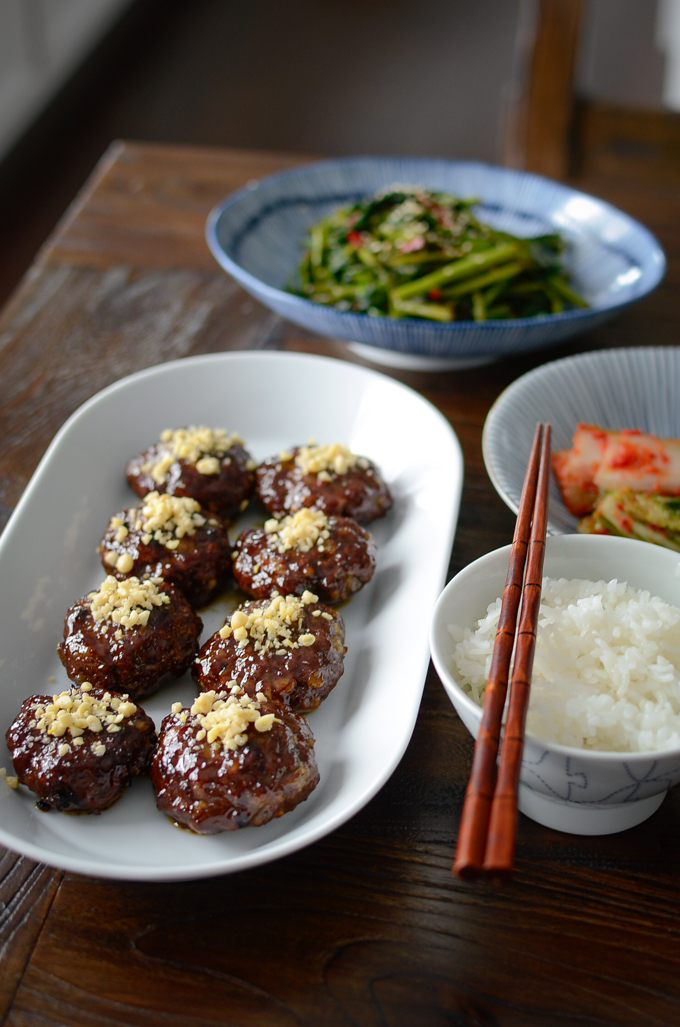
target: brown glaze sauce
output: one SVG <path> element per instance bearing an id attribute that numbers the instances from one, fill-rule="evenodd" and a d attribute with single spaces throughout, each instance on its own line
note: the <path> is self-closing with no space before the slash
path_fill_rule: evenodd
<path id="1" fill-rule="evenodd" d="M 278 516 L 295 512 L 304 507 L 316 506 L 328 515 L 351 517 L 363 524 L 385 515 L 391 507 L 393 502 L 389 488 L 381 478 L 375 465 L 369 461 L 367 469 L 356 467 L 328 482 L 319 480 L 316 474 L 304 474 L 295 463 L 295 458 L 301 447 L 291 449 L 291 459 L 271 458 L 257 468 L 257 494 L 269 511 Z"/>
<path id="2" fill-rule="evenodd" d="M 376 546 L 370 534 L 351 518 L 331 516 L 329 520 L 330 538 L 324 539 L 322 551 L 315 544 L 307 553 L 293 547 L 280 554 L 276 537 L 257 527 L 245 531 L 236 542 L 233 572 L 238 583 L 245 592 L 257 598 L 264 598 L 277 591 L 284 595 L 302 595 L 305 590 L 313 592 L 323 602 L 337 603 L 347 599 L 369 581 L 375 571 L 376 557 Z"/>
<path id="3" fill-rule="evenodd" d="M 38 795 L 37 807 L 42 811 L 55 810 L 74 813 L 99 813 L 109 808 L 125 791 L 133 776 L 147 773 L 156 742 L 154 723 L 141 707 L 121 724 L 118 733 L 95 732 L 85 728 L 82 745 L 70 744 L 70 752 L 59 756 L 59 743 L 73 740 L 67 736 L 56 739 L 41 732 L 35 725 L 35 707 L 39 704 L 47 705 L 52 702 L 52 696 L 33 695 L 24 700 L 19 713 L 6 733 L 6 741 L 11 753 L 15 771 L 21 782 Z M 104 741 L 107 751 L 102 755 L 95 755 L 92 745 Z M 99 697 L 105 695 L 105 690 L 93 688 L 89 694 Z"/>
<path id="4" fill-rule="evenodd" d="M 344 672 L 345 636 L 344 622 L 336 610 L 323 604 L 315 604 L 305 607 L 294 633 L 294 639 L 308 633 L 315 635 L 314 645 L 285 650 L 285 655 L 277 655 L 276 650 L 256 651 L 252 641 L 244 648 L 240 648 L 233 635 L 224 640 L 217 631 L 202 647 L 192 668 L 192 675 L 202 691 L 222 691 L 230 680 L 236 680 L 250 695 L 261 691 L 270 698 L 280 700 L 295 711 L 310 711 L 316 708 L 328 695 Z M 246 611 L 267 605 L 268 599 L 245 603 L 239 608 Z M 315 609 L 330 614 L 332 619 L 312 616 Z"/>
<path id="5" fill-rule="evenodd" d="M 151 766 L 151 779 L 157 793 L 157 808 L 180 824 L 198 833 L 209 834 L 251 826 L 260 826 L 292 809 L 306 798 L 317 785 L 319 776 L 313 749 L 313 736 L 305 720 L 280 703 L 264 702 L 261 706 L 262 713 L 275 713 L 277 720 L 267 732 L 259 732 L 249 725 L 246 744 L 235 750 L 224 749 L 221 745 L 197 740 L 198 719 L 190 713 L 186 723 L 182 723 L 178 714 L 171 714 L 162 721 L 159 742 Z"/>
<path id="6" fill-rule="evenodd" d="M 236 444 L 220 457 L 220 474 L 203 474 L 197 470 L 196 465 L 182 459 L 176 460 L 169 469 L 163 482 L 159 484 L 153 478 L 150 473 L 142 469 L 143 464 L 156 462 L 166 452 L 163 443 L 158 443 L 129 461 L 126 472 L 128 482 L 137 495 L 143 497 L 152 491 L 193 498 L 206 510 L 224 519 L 231 519 L 238 515 L 253 494 L 256 474 L 248 467 L 253 463 L 250 455 L 240 444 Z"/>
<path id="7" fill-rule="evenodd" d="M 133 507 L 113 515 L 122 519 L 129 533 L 122 542 L 117 541 L 117 528 L 109 524 L 98 549 L 105 569 L 120 581 L 132 575 L 139 578 L 159 576 L 181 591 L 192 606 L 203 607 L 222 592 L 231 577 L 231 547 L 224 525 L 205 511 L 201 511 L 208 521 L 203 526 L 197 527 L 193 535 L 184 535 L 176 549 L 172 550 L 153 538 L 147 542 L 143 542 L 144 530 L 135 528 L 137 509 Z M 130 570 L 123 574 L 104 558 L 106 553 L 130 554 L 134 562 Z"/>
<path id="8" fill-rule="evenodd" d="M 88 681 L 102 688 L 120 693 L 128 693 L 133 699 L 153 692 L 172 679 L 182 676 L 192 664 L 198 649 L 202 622 L 181 593 L 166 583 L 161 590 L 171 597 L 171 603 L 153 608 L 147 624 L 124 629 L 120 640 L 115 637 L 118 625 L 110 621 L 94 621 L 88 596 L 81 598 L 69 610 L 65 619 L 63 640 L 56 648 L 70 679 L 77 682 Z"/>

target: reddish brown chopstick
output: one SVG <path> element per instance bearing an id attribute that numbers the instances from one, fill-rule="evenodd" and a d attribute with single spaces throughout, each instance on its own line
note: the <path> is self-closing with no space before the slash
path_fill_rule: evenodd
<path id="1" fill-rule="evenodd" d="M 463 879 L 475 879 L 482 871 L 485 857 L 487 833 L 496 778 L 496 765 L 503 712 L 506 698 L 509 672 L 531 525 L 534 509 L 541 451 L 542 426 L 539 422 L 536 428 L 522 491 L 490 669 L 485 691 L 481 722 L 474 751 L 473 762 L 461 819 L 453 871 Z"/>
<path id="2" fill-rule="evenodd" d="M 537 633 L 545 551 L 550 465 L 550 425 L 545 425 L 544 429 L 535 508 L 527 558 L 527 566 L 522 596 L 522 602 L 508 702 L 508 709 L 488 830 L 483 868 L 486 875 L 498 880 L 506 880 L 512 873 L 517 825 L 517 799 L 524 741 L 524 735 Z"/>

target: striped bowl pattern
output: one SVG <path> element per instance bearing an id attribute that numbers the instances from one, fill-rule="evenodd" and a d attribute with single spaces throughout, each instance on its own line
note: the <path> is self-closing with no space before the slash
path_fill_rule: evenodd
<path id="1" fill-rule="evenodd" d="M 483 434 L 483 454 L 487 470 L 496 490 L 511 509 L 517 511 L 536 421 L 549 421 L 552 426 L 552 449 L 569 448 L 577 421 L 593 423 L 612 429 L 637 428 L 666 437 L 680 437 L 680 347 L 640 347 L 590 352 L 548 363 L 520 377 L 500 395 L 487 416 Z M 548 530 L 555 535 L 576 532 L 577 519 L 566 510 L 554 478 L 551 482 Z"/>
<path id="2" fill-rule="evenodd" d="M 284 317 L 318 333 L 404 353 L 438 357 L 491 358 L 553 344 L 600 324 L 653 289 L 663 277 L 666 261 L 658 241 L 643 225 L 605 202 L 535 174 L 480 163 L 423 158 L 357 157 L 309 164 L 256 181 L 227 197 L 210 214 L 206 228 L 207 243 L 218 262 L 253 296 Z M 507 321 L 437 323 L 413 318 L 374 317 L 328 308 L 283 291 L 294 278 L 306 229 L 338 206 L 360 199 L 393 182 L 419 183 L 466 197 L 479 196 L 478 216 L 493 226 L 526 236 L 558 230 L 569 243 L 566 265 L 576 288 L 590 304 L 589 309 Z"/>

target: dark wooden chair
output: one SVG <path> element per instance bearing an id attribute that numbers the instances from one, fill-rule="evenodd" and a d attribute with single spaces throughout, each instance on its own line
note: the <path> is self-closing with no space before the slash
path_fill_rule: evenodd
<path id="1" fill-rule="evenodd" d="M 584 7 L 584 0 L 521 0 L 515 56 L 515 68 L 509 100 L 502 159 L 506 165 L 536 171 L 552 177 L 565 178 L 569 170 L 569 145 L 574 109 L 573 79 Z"/>

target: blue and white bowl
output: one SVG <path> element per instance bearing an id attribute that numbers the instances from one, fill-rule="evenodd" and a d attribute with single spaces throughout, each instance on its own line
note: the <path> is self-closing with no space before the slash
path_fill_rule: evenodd
<path id="1" fill-rule="evenodd" d="M 365 346 L 374 360 L 406 366 L 416 358 L 433 367 L 480 364 L 516 352 L 552 345 L 599 324 L 652 290 L 664 276 L 665 258 L 657 239 L 642 225 L 610 204 L 538 175 L 475 162 L 422 158 L 357 157 L 309 164 L 256 181 L 226 198 L 209 214 L 206 230 L 207 243 L 218 262 L 251 294 L 280 315 L 315 332 Z M 301 257 L 301 243 L 308 227 L 339 206 L 358 200 L 393 182 L 417 183 L 466 197 L 480 197 L 477 216 L 495 227 L 526 237 L 558 230 L 569 244 L 565 264 L 576 288 L 590 304 L 589 308 L 530 318 L 481 322 L 434 322 L 412 318 L 371 317 L 365 314 L 338 311 L 284 291 L 293 280 Z"/>
<path id="2" fill-rule="evenodd" d="M 641 752 L 614 752 L 572 747 L 526 735 L 519 788 L 519 809 L 536 821 L 554 829 L 573 834 L 592 835 L 615 833 L 639 824 L 653 814 L 662 803 L 668 789 L 680 782 L 680 748 Z M 547 539 L 544 572 L 546 576 L 610 581 L 614 577 L 677 606 L 680 577 L 680 554 L 636 540 L 596 535 L 569 535 Z M 503 594 L 511 546 L 490 552 L 467 566 L 449 582 L 436 604 L 431 632 L 431 650 L 435 666 L 449 698 L 470 733 L 476 737 L 483 711 L 457 680 L 453 659 L 454 642 L 449 626 L 474 629 L 491 603 Z"/>

